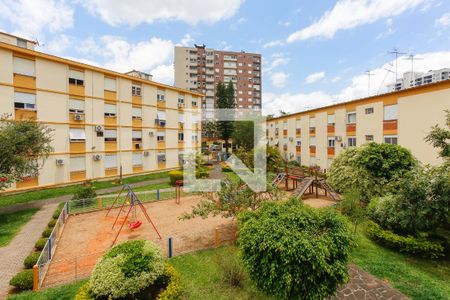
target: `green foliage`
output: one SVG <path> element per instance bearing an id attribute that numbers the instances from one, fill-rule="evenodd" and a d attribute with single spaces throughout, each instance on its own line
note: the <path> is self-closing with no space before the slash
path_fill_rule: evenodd
<path id="1" fill-rule="evenodd" d="M 102 296 L 114 298 L 113 299 L 136 294 L 148 287 L 159 277 L 164 273 L 164 265 L 162 256 L 158 247 L 149 241 L 141 240 L 135 240 L 122 243 L 109 250 L 95 266 L 91 276 L 90 285 L 91 290 L 96 297 Z"/>
<path id="2" fill-rule="evenodd" d="M 96 198 L 97 196 L 97 192 L 96 194 L 94 187 L 90 184 L 85 185 L 87 186 L 80 186 L 74 194 L 72 198 L 72 200 L 91 199 Z"/>
<path id="3" fill-rule="evenodd" d="M 234 130 L 232 136 L 233 141 L 238 147 L 242 148 L 246 151 L 251 151 L 254 147 L 254 124 L 256 124 L 252 121 L 238 121 L 234 123 Z"/>
<path id="4" fill-rule="evenodd" d="M 360 200 L 360 196 L 358 192 L 354 190 L 352 190 L 345 193 L 343 199 L 341 203 L 341 207 L 342 213 L 346 215 L 350 219 L 354 225 L 354 230 L 356 233 L 357 226 L 365 220 L 366 214 L 365 208 Z"/>
<path id="5" fill-rule="evenodd" d="M 203 166 L 200 166 L 196 168 L 196 178 L 208 178 L 209 176 L 209 169 L 207 167 Z"/>
<path id="6" fill-rule="evenodd" d="M 301 204 L 296 198 L 286 202 L 271 202 L 265 203 L 256 211 L 244 211 L 238 216 L 239 230 L 239 237 L 238 242 L 241 252 L 241 256 L 251 278 L 259 289 L 280 299 L 322 299 L 334 293 L 339 285 L 348 279 L 347 266 L 347 261 L 350 249 L 353 243 L 347 220 L 333 209 L 314 209 Z"/>
<path id="7" fill-rule="evenodd" d="M 181 281 L 181 279 L 180 275 L 175 269 L 175 268 L 169 265 L 166 265 L 165 272 L 164 276 L 168 278 L 168 283 L 165 289 L 158 295 L 157 300 L 179 300 L 184 299 L 184 287 Z"/>
<path id="8" fill-rule="evenodd" d="M 79 288 L 75 297 L 74 300 L 94 300 L 95 298 L 90 289 L 90 286 L 89 281 L 85 283 Z"/>
<path id="9" fill-rule="evenodd" d="M 57 220 L 58 219 L 53 219 L 49 221 L 48 226 L 49 227 L 53 228 L 56 224 Z"/>
<path id="10" fill-rule="evenodd" d="M 375 222 L 369 221 L 367 227 L 367 232 L 369 237 L 375 241 L 387 247 L 395 250 L 401 252 L 417 255 L 424 257 L 433 258 L 438 258 L 443 256 L 444 248 L 440 243 L 417 238 L 412 236 L 401 236 L 394 233 L 392 231 L 384 230 L 377 224 Z"/>
<path id="11" fill-rule="evenodd" d="M 246 273 L 239 259 L 237 250 L 233 248 L 228 248 L 227 251 L 218 253 L 216 256 L 216 262 L 222 272 L 222 280 L 227 284 L 233 287 L 242 287 L 244 283 Z"/>
<path id="12" fill-rule="evenodd" d="M 52 140 L 51 135 L 51 129 L 40 123 L 29 120 L 15 120 L 6 115 L 0 116 L 0 180 L 0 191 L 13 182 L 20 181 L 22 177 L 33 176 L 37 176 L 40 169 L 48 156 L 53 150 L 50 144 Z"/>
<path id="13" fill-rule="evenodd" d="M 170 184 L 173 186 L 175 186 L 176 181 L 181 180 L 183 180 L 183 171 L 178 170 L 174 170 L 169 172 Z"/>
<path id="14" fill-rule="evenodd" d="M 39 238 L 35 244 L 35 249 L 39 251 L 43 250 L 44 247 L 48 239 L 44 237 L 40 238 Z"/>
<path id="15" fill-rule="evenodd" d="M 24 261 L 24 265 L 26 269 L 32 269 L 33 267 L 37 262 L 40 255 L 40 252 L 32 252 L 31 254 L 26 257 Z"/>
<path id="16" fill-rule="evenodd" d="M 277 170 L 284 161 L 278 149 L 278 148 L 271 146 L 267 146 L 266 153 L 266 164 L 267 172 L 276 172 Z"/>
<path id="17" fill-rule="evenodd" d="M 231 81 L 226 85 L 221 82 L 218 83 L 216 89 L 216 109 L 232 109 L 236 107 L 236 104 L 234 94 L 234 89 L 233 84 Z M 234 129 L 234 121 L 218 121 L 216 124 L 217 128 L 218 136 L 221 139 L 225 141 L 226 154 L 228 153 L 229 145 L 229 140 L 232 136 Z"/>
<path id="18" fill-rule="evenodd" d="M 32 290 L 33 286 L 33 270 L 28 269 L 28 270 L 21 271 L 14 276 L 10 281 L 9 284 L 15 287 L 16 289 L 21 290 Z"/>
<path id="19" fill-rule="evenodd" d="M 37 208 L 33 208 L 10 213 L 4 213 L 0 214 L 0 247 L 8 245 L 11 241 L 21 229 L 32 217 L 38 210 Z"/>
<path id="20" fill-rule="evenodd" d="M 438 125 L 433 126 L 429 134 L 425 137 L 425 141 L 426 141 L 436 148 L 439 148 L 439 156 L 447 160 L 450 160 L 450 142 L 449 144 L 450 138 L 450 110 L 445 110 L 446 115 L 445 126 L 443 128 Z"/>
<path id="21" fill-rule="evenodd" d="M 47 238 L 50 237 L 51 233 L 53 229 L 53 228 L 48 227 L 43 231 L 42 236 L 43 238 Z"/>
<path id="22" fill-rule="evenodd" d="M 345 193 L 346 191 L 355 190 L 360 194 L 361 200 L 365 201 L 369 201 L 372 197 L 384 195 L 389 191 L 389 182 L 394 181 L 402 176 L 409 171 L 416 165 L 416 161 L 408 150 L 400 146 L 388 144 L 382 144 L 370 143 L 359 147 L 350 147 L 341 152 L 333 161 L 328 173 L 327 180 L 338 192 Z"/>
<path id="23" fill-rule="evenodd" d="M 62 208 L 57 208 L 52 215 L 52 218 L 53 220 L 57 220 L 59 218 Z"/>

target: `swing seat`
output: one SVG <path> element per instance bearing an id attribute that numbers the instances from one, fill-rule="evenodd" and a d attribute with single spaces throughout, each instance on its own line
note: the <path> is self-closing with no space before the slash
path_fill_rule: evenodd
<path id="1" fill-rule="evenodd" d="M 142 224 L 142 222 L 140 221 L 136 221 L 134 222 L 130 222 L 128 225 L 130 229 L 135 229 L 139 228 Z"/>

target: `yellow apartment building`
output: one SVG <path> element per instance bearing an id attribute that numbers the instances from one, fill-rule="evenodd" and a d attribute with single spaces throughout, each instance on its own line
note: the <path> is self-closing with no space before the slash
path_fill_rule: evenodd
<path id="1" fill-rule="evenodd" d="M 11 186 L 11 189 L 25 189 L 78 182 L 88 179 L 100 179 L 118 176 L 121 168 L 123 176 L 179 168 L 185 149 L 199 148 L 201 135 L 200 116 L 201 94 L 162 84 L 152 81 L 148 74 L 135 71 L 124 74 L 35 51 L 33 42 L 10 35 L 0 33 L 0 114 L 7 114 L 16 119 L 32 119 L 45 125 L 52 129 L 54 151 L 46 161 L 38 177 L 29 177 Z"/>
<path id="2" fill-rule="evenodd" d="M 450 80 L 440 82 L 380 95 L 373 96 L 283 116 L 268 120 L 267 127 L 267 137 L 270 145 L 277 146 L 285 159 L 296 160 L 303 165 L 316 165 L 325 170 L 329 167 L 334 157 L 347 147 L 358 146 L 368 142 L 400 144 L 410 150 L 414 156 L 424 163 L 436 165 L 440 163 L 437 150 L 423 140 L 432 126 L 437 124 L 444 125 L 445 121 L 445 110 L 450 108 Z"/>

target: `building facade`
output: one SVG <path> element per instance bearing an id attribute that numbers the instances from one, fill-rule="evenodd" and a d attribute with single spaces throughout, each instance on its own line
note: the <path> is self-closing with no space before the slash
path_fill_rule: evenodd
<path id="1" fill-rule="evenodd" d="M 17 41 L 10 41 L 6 44 L 3 39 L 0 43 L 0 114 L 7 114 L 16 119 L 32 119 L 43 124 L 52 129 L 52 144 L 54 151 L 46 161 L 38 177 L 28 178 L 11 186 L 12 189 L 23 189 L 78 182 L 88 179 L 99 179 L 118 176 L 121 171 L 124 176 L 129 175 L 179 168 L 185 149 L 197 149 L 200 145 L 200 102 L 203 95 L 154 82 L 138 74 L 123 74 L 35 51 L 31 48 L 17 46 Z"/>
<path id="2" fill-rule="evenodd" d="M 434 125 L 439 124 L 443 126 L 445 122 L 445 110 L 450 108 L 450 81 L 442 81 L 437 83 L 351 101 L 283 116 L 268 120 L 267 127 L 267 135 L 269 144 L 277 147 L 287 160 L 297 160 L 300 164 L 310 166 L 316 165 L 325 170 L 331 165 L 333 159 L 343 150 L 348 147 L 357 146 L 370 142 L 398 144 L 410 150 L 414 156 L 424 163 L 436 165 L 442 162 L 438 155 L 438 151 L 426 142 L 424 138 Z"/>
<path id="3" fill-rule="evenodd" d="M 219 81 L 227 83 L 232 80 L 235 90 L 236 104 L 238 108 L 246 108 L 260 110 L 262 105 L 261 100 L 262 87 L 261 74 L 261 55 L 254 53 L 222 51 L 207 48 L 203 45 L 195 45 L 195 47 L 175 47 L 175 61 L 174 65 L 175 75 L 175 86 L 192 91 L 196 91 L 205 95 L 202 103 L 202 107 L 206 112 L 215 108 L 215 102 L 216 86 Z"/>
<path id="4" fill-rule="evenodd" d="M 418 72 L 405 72 L 402 78 L 398 79 L 395 83 L 388 85 L 387 88 L 389 92 L 396 91 L 413 87 L 420 86 L 441 81 L 450 79 L 450 68 L 444 68 L 439 70 L 431 70 L 426 73 Z"/>

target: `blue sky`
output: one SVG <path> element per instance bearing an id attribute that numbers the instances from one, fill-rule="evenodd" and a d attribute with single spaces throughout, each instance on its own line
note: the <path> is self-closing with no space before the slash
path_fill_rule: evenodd
<path id="1" fill-rule="evenodd" d="M 173 80 L 173 46 L 178 45 L 189 45 L 205 43 L 210 48 L 263 53 L 263 109 L 265 113 L 276 113 L 281 109 L 292 112 L 335 102 L 343 101 L 383 92 L 384 86 L 394 80 L 395 74 L 385 69 L 395 71 L 392 55 L 388 55 L 387 51 L 397 48 L 403 52 L 416 54 L 420 59 L 414 65 L 414 70 L 423 71 L 450 66 L 450 0 L 355 0 L 321 1 L 193 0 L 189 1 L 161 0 L 120 1 L 116 0 L 81 0 L 75 1 L 53 0 L 30 0 L 12 1 L 0 0 L 0 30 L 38 40 L 40 44 L 37 50 L 94 64 L 120 71 L 135 69 L 152 72 L 155 80 L 171 84 Z M 404 56 L 399 59 L 398 74 L 411 70 L 411 64 Z M 369 92 L 366 70 L 371 70 L 375 75 L 371 77 L 371 88 Z"/>

